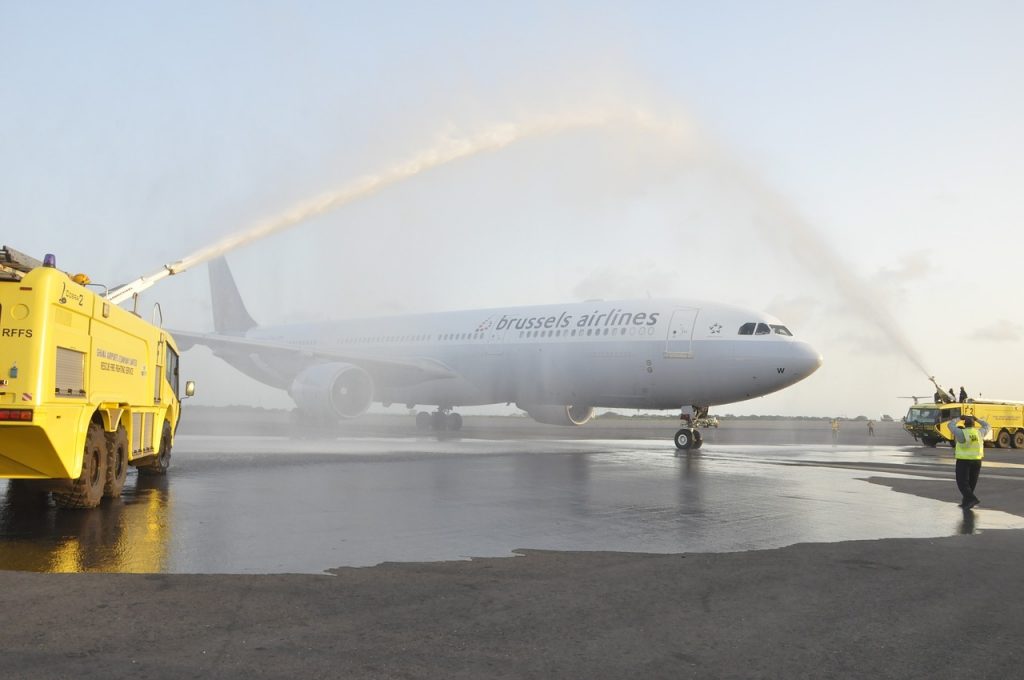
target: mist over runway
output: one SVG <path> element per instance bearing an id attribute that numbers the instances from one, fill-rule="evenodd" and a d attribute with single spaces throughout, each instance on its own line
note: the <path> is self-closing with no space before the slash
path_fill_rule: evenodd
<path id="1" fill-rule="evenodd" d="M 771 549 L 799 543 L 829 543 L 862 539 L 937 537 L 995 529 L 1024 529 L 1024 518 L 982 507 L 967 520 L 956 504 L 949 451 L 908 446 L 707 444 L 700 451 L 678 452 L 665 440 L 556 438 L 519 440 L 406 436 L 292 439 L 284 437 L 182 435 L 178 439 L 169 476 L 156 483 L 131 476 L 122 499 L 88 513 L 21 507 L 0 494 L 0 568 L 18 570 L 183 573 L 322 573 L 334 568 L 368 566 L 387 561 L 416 562 L 511 556 L 519 549 L 661 553 L 712 553 Z M 949 485 L 949 502 L 916 495 L 914 485 Z M 982 481 L 1024 471 L 1018 463 L 991 464 Z"/>

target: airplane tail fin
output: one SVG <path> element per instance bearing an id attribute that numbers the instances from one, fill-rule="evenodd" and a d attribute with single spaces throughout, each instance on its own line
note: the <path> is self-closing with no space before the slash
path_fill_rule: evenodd
<path id="1" fill-rule="evenodd" d="M 208 263 L 214 326 L 216 333 L 242 333 L 258 325 L 249 314 L 240 295 L 227 263 L 223 256 L 212 260 Z"/>

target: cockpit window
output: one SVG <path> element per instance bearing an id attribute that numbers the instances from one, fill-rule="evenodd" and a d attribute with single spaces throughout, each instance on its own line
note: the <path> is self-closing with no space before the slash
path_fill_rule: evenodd
<path id="1" fill-rule="evenodd" d="M 793 335 L 789 329 L 783 325 L 773 324 L 769 324 L 761 322 L 749 322 L 744 324 L 739 328 L 738 335 L 769 335 L 773 333 L 779 335 L 792 337 Z"/>

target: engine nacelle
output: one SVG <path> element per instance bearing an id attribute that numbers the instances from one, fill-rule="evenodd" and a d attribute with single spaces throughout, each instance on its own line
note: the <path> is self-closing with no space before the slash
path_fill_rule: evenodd
<path id="1" fill-rule="evenodd" d="M 516 404 L 522 409 L 526 411 L 530 417 L 541 423 L 547 424 L 569 426 L 580 426 L 589 421 L 593 415 L 594 408 L 570 405 L 535 405 L 523 406 Z"/>
<path id="2" fill-rule="evenodd" d="M 361 415 L 370 407 L 373 395 L 373 380 L 363 368 L 339 362 L 313 365 L 303 370 L 294 380 L 288 392 L 300 410 L 320 417 L 351 418 Z"/>

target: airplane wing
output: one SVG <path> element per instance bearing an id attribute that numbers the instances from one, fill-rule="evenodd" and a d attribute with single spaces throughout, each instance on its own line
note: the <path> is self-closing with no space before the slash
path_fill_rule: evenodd
<path id="1" fill-rule="evenodd" d="M 355 365 L 367 371 L 378 383 L 396 385 L 410 385 L 430 380 L 454 378 L 458 375 L 439 360 L 419 357 L 395 358 L 356 352 L 328 350 L 215 333 L 204 334 L 185 331 L 169 330 L 182 352 L 196 345 L 203 345 L 212 349 L 215 355 L 258 356 L 262 363 L 288 364 L 298 366 L 335 361 Z"/>

